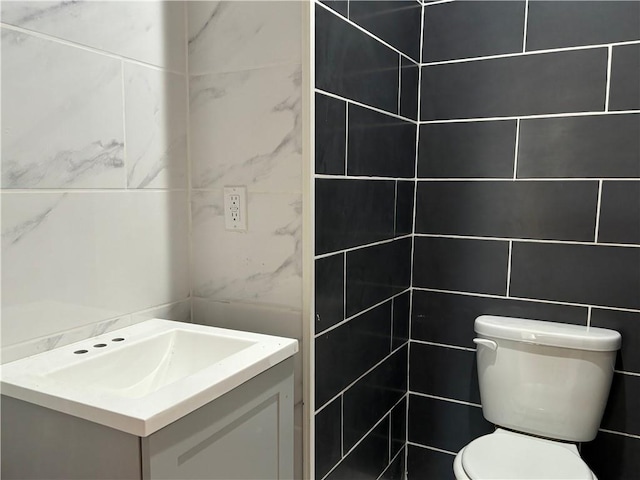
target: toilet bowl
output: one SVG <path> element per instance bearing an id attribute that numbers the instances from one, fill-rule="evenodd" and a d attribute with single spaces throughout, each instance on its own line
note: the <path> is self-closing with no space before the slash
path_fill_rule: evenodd
<path id="1" fill-rule="evenodd" d="M 454 461 L 454 473 L 456 480 L 586 480 L 597 480 L 596 476 L 581 458 L 575 444 L 552 441 L 497 428 L 495 432 L 478 438 L 470 443 L 457 454 Z"/>
<path id="2" fill-rule="evenodd" d="M 591 441 L 596 437 L 610 390 L 616 354 L 621 344 L 621 334 L 612 330 L 568 324 L 506 317 L 482 316 L 476 319 L 474 329 L 479 336 L 473 340 L 477 345 L 476 358 L 483 416 L 497 427 L 495 432 L 475 439 L 458 452 L 454 461 L 454 474 L 457 480 L 598 480 L 581 457 L 575 443 Z"/>

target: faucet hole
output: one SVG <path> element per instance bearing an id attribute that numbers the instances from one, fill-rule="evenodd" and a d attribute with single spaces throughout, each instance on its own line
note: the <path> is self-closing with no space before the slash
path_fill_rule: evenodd
<path id="1" fill-rule="evenodd" d="M 83 354 L 88 353 L 88 350 L 82 349 L 83 350 L 79 350 L 72 352 L 75 354 Z"/>
<path id="2" fill-rule="evenodd" d="M 97 348 L 102 348 L 107 346 L 107 344 L 101 343 L 97 344 L 95 344 L 94 347 Z"/>
<path id="3" fill-rule="evenodd" d="M 121 337 L 116 337 L 118 338 L 113 338 L 112 341 L 115 342 L 120 342 L 125 340 L 125 339 Z"/>

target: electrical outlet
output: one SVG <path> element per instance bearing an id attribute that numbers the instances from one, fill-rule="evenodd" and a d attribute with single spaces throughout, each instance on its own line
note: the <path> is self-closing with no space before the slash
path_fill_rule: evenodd
<path id="1" fill-rule="evenodd" d="M 246 186 L 229 186 L 224 188 L 224 201 L 225 229 L 233 231 L 247 231 L 247 201 Z"/>

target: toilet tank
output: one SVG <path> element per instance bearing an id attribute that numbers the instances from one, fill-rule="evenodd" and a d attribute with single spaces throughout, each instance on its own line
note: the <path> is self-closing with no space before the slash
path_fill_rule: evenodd
<path id="1" fill-rule="evenodd" d="M 555 439 L 577 442 L 593 440 L 597 433 L 607 401 L 612 379 L 616 353 L 622 343 L 619 332 L 606 329 L 535 320 L 484 315 L 477 318 L 475 324 L 477 351 L 477 362 L 481 400 L 484 417 L 494 424 L 518 431 Z"/>

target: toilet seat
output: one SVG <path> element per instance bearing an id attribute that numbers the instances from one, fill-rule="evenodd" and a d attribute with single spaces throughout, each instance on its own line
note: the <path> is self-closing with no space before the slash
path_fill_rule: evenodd
<path id="1" fill-rule="evenodd" d="M 575 445 L 562 443 L 498 429 L 494 433 L 478 438 L 465 447 L 457 456 L 456 462 L 468 478 L 474 480 L 497 479 L 522 480 L 592 480 L 596 478 L 581 458 Z"/>

